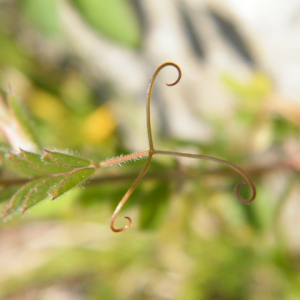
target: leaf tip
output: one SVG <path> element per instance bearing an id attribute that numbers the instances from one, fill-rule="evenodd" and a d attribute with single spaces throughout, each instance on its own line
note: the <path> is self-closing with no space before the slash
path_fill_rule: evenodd
<path id="1" fill-rule="evenodd" d="M 7 216 L 9 212 L 9 208 L 6 208 L 4 212 L 2 213 L 1 217 L 3 221 L 4 221 Z"/>
<path id="2" fill-rule="evenodd" d="M 56 192 L 50 191 L 49 190 L 48 194 L 51 198 L 51 201 L 54 201 L 57 197 Z"/>
<path id="3" fill-rule="evenodd" d="M 48 155 L 49 155 L 49 151 L 47 149 L 43 148 L 43 149 L 45 153 L 41 158 L 43 162 Z"/>
<path id="4" fill-rule="evenodd" d="M 27 210 L 27 206 L 25 203 L 21 208 L 22 217 L 24 214 Z"/>

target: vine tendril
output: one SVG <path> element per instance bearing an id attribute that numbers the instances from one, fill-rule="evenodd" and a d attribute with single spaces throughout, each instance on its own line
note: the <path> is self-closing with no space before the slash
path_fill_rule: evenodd
<path id="1" fill-rule="evenodd" d="M 251 190 L 251 196 L 247 199 L 243 199 L 240 195 L 239 191 L 241 185 L 245 184 L 245 182 L 242 182 L 237 185 L 235 189 L 235 193 L 239 201 L 246 203 L 250 203 L 255 199 L 256 195 L 256 189 L 254 184 L 249 175 L 236 165 L 232 163 L 222 159 L 215 157 L 206 155 L 185 153 L 168 151 L 159 150 L 155 150 L 153 140 L 151 125 L 151 115 L 150 113 L 152 92 L 155 80 L 157 76 L 162 69 L 167 66 L 172 66 L 176 68 L 178 72 L 178 76 L 176 80 L 172 83 L 165 85 L 169 86 L 173 86 L 177 84 L 180 80 L 182 75 L 180 67 L 176 64 L 172 62 L 166 62 L 158 67 L 155 71 L 151 78 L 147 91 L 146 113 L 147 135 L 148 133 L 149 150 L 137 153 L 133 156 L 138 157 L 148 155 L 147 160 L 143 168 L 136 179 L 132 185 L 125 194 L 117 206 L 113 214 L 111 219 L 110 226 L 111 230 L 115 232 L 121 232 L 126 230 L 132 225 L 132 221 L 129 216 L 123 217 L 129 221 L 124 227 L 116 229 L 114 226 L 115 221 L 119 213 L 144 176 L 148 169 L 151 161 L 154 154 L 158 154 L 175 156 L 210 160 L 224 164 L 232 168 L 243 177 L 248 184 Z M 117 163 L 117 159 L 113 159 L 111 163 Z M 106 161 L 106 165 L 110 165 L 110 161 Z"/>
<path id="2" fill-rule="evenodd" d="M 155 154 L 161 154 L 165 155 L 178 156 L 184 157 L 191 158 L 203 159 L 221 163 L 226 165 L 232 168 L 244 178 L 248 184 L 251 190 L 251 195 L 248 199 L 244 199 L 240 196 L 239 191 L 240 186 L 244 184 L 245 184 L 245 182 L 241 182 L 237 185 L 235 189 L 235 193 L 239 201 L 243 203 L 247 204 L 251 202 L 255 199 L 256 195 L 256 189 L 254 184 L 249 175 L 239 167 L 236 165 L 228 161 L 215 157 L 206 155 L 175 152 L 159 150 L 156 150 Z"/>
<path id="3" fill-rule="evenodd" d="M 170 62 L 166 62 L 158 67 L 152 76 L 147 92 L 146 115 L 147 128 L 148 138 L 149 144 L 148 157 L 145 165 L 132 185 L 125 194 L 119 203 L 114 212 L 111 219 L 110 226 L 111 230 L 115 232 L 121 232 L 127 230 L 131 226 L 132 222 L 131 217 L 123 217 L 128 220 L 128 224 L 121 228 L 117 229 L 114 226 L 115 221 L 120 211 L 127 201 L 130 196 L 134 191 L 144 176 L 149 167 L 152 157 L 155 153 L 153 142 L 152 132 L 151 127 L 150 108 L 152 92 L 155 80 L 158 74 L 164 67 L 168 66 L 172 66 L 176 68 L 178 72 L 178 77 L 176 81 L 172 83 L 166 85 L 171 86 L 175 85 L 181 80 L 181 71 L 178 65 L 174 63 Z"/>
<path id="4" fill-rule="evenodd" d="M 178 72 L 178 76 L 175 82 L 168 84 L 168 83 L 165 85 L 169 86 L 173 86 L 177 84 L 180 80 L 182 75 L 180 67 L 176 64 L 172 62 L 166 62 L 158 67 L 155 71 L 150 81 L 150 83 L 147 92 L 146 116 L 147 128 L 148 138 L 150 151 L 154 149 L 152 132 L 151 125 L 151 116 L 150 112 L 151 104 L 151 100 L 152 92 L 155 80 L 158 74 L 164 67 L 168 66 L 172 66 L 176 68 Z"/>
<path id="5" fill-rule="evenodd" d="M 123 206 L 124 206 L 128 199 L 136 188 L 144 176 L 150 164 L 153 155 L 150 151 L 145 165 L 132 185 L 125 194 L 119 203 L 115 210 L 111 219 L 110 226 L 111 230 L 115 232 L 120 232 L 124 231 L 130 227 L 132 223 L 132 222 L 131 218 L 126 216 L 125 218 L 129 221 L 127 225 L 121 228 L 117 229 L 114 226 L 114 224 L 115 220 Z"/>

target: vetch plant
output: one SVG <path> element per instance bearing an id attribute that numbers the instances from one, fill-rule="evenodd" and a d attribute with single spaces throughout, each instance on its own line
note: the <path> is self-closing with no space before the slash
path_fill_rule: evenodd
<path id="1" fill-rule="evenodd" d="M 181 80 L 181 70 L 177 64 L 170 62 L 166 62 L 157 68 L 152 77 L 147 92 L 146 115 L 147 130 L 149 145 L 149 150 L 122 156 L 97 163 L 93 162 L 89 160 L 68 154 L 48 150 L 42 155 L 20 149 L 19 153 L 15 154 L 11 152 L 4 151 L 0 151 L 0 161 L 6 166 L 20 173 L 30 177 L 30 180 L 25 183 L 21 188 L 11 195 L 7 195 L 9 202 L 2 216 L 3 218 L 17 210 L 21 209 L 23 213 L 32 206 L 46 198 L 50 195 L 53 200 L 62 195 L 74 187 L 83 183 L 93 175 L 99 168 L 137 159 L 143 157 L 147 157 L 146 163 L 133 183 L 118 204 L 111 218 L 110 227 L 113 232 L 121 232 L 127 229 L 131 226 L 132 222 L 131 217 L 125 216 L 128 222 L 123 228 L 115 228 L 115 221 L 121 210 L 148 170 L 151 160 L 154 155 L 165 155 L 209 160 L 221 163 L 230 167 L 240 174 L 246 180 L 237 185 L 235 189 L 235 193 L 239 201 L 245 203 L 249 203 L 255 199 L 256 195 L 256 188 L 250 177 L 238 166 L 225 160 L 215 157 L 206 155 L 176 152 L 155 149 L 152 134 L 150 109 L 153 86 L 158 73 L 165 67 L 172 66 L 176 68 L 178 72 L 178 77 L 176 81 L 166 86 L 171 86 L 175 85 Z M 241 185 L 247 183 L 251 190 L 251 196 L 247 199 L 243 199 L 240 195 L 239 190 Z"/>

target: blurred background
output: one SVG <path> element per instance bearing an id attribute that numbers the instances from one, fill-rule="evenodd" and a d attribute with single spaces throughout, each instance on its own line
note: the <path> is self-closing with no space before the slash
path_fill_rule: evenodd
<path id="1" fill-rule="evenodd" d="M 0 0 L 0 87 L 2 91 L 0 110 L 0 146 L 17 152 L 19 148 L 39 152 L 42 148 L 64 150 L 98 161 L 124 154 L 148 149 L 145 118 L 145 96 L 150 77 L 158 65 L 171 60 L 182 68 L 182 81 L 174 87 L 166 87 L 165 83 L 173 81 L 177 75 L 175 68 L 165 68 L 158 76 L 153 93 L 152 118 L 155 146 L 160 149 L 212 155 L 228 160 L 242 167 L 253 179 L 257 188 L 257 199 L 249 205 L 242 204 L 235 197 L 234 188 L 241 178 L 230 169 L 211 162 L 155 156 L 147 175 L 122 211 L 116 223 L 117 228 L 124 225 L 123 215 L 132 216 L 133 226 L 125 232 L 116 235 L 109 228 L 111 213 L 143 165 L 144 160 L 101 170 L 83 187 L 77 188 L 55 201 L 45 200 L 22 216 L 19 212 L 0 225 L 0 300 L 59 300 L 138 299 L 157 300 L 180 299 L 239 300 L 300 299 L 300 193 L 299 179 L 300 157 L 300 0 L 222 0 L 21 0 Z M 10 90 L 23 102 L 25 119 L 30 120 L 30 130 L 25 130 L 11 115 L 5 101 L 5 93 Z M 2 167 L 0 183 L 1 195 L 14 188 L 9 181 L 16 176 Z M 5 196 L 0 196 L 2 211 L 7 203 Z M 248 197 L 249 191 L 245 185 L 244 196 Z"/>

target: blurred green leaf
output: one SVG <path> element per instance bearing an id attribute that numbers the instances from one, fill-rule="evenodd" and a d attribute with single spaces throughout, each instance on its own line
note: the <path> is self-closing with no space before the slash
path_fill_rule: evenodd
<path id="1" fill-rule="evenodd" d="M 241 82 L 240 80 L 229 74 L 223 74 L 221 78 L 222 82 L 233 92 L 237 95 L 245 100 L 251 101 L 255 100 L 257 101 L 268 94 L 272 88 L 270 80 L 265 74 L 259 72 L 255 72 L 251 80 L 247 82 Z"/>
<path id="2" fill-rule="evenodd" d="M 109 38 L 127 46 L 136 48 L 140 45 L 141 33 L 139 29 L 140 27 L 136 16 L 128 1 L 118 0 L 73 0 L 82 14 L 91 25 Z"/>
<path id="3" fill-rule="evenodd" d="M 162 182 L 157 185 L 151 190 L 146 192 L 143 196 L 143 198 L 139 199 L 140 203 L 141 210 L 140 215 L 140 227 L 143 229 L 154 229 L 160 226 L 164 219 L 167 212 L 169 206 L 170 196 L 170 188 L 167 182 Z"/>
<path id="4" fill-rule="evenodd" d="M 13 66 L 24 72 L 29 72 L 30 74 L 32 63 L 31 59 L 28 56 L 25 51 L 20 45 L 19 43 L 18 43 L 10 37 L 8 37 L 1 32 L 1 27 L 0 30 L 0 43 L 1 47 L 0 56 L 0 63 L 1 67 L 6 66 Z"/>
<path id="5" fill-rule="evenodd" d="M 60 21 L 59 16 L 58 5 L 58 1 L 54 0 L 24 0 L 19 2 L 21 2 L 23 11 L 26 16 L 31 22 L 37 28 L 42 32 L 50 36 L 59 36 L 61 32 Z"/>
<path id="6" fill-rule="evenodd" d="M 275 143 L 281 142 L 289 138 L 293 138 L 298 136 L 299 131 L 299 127 L 292 123 L 287 120 L 281 116 L 277 114 L 273 116 L 273 120 L 272 127 L 274 134 L 273 133 L 274 141 Z"/>

